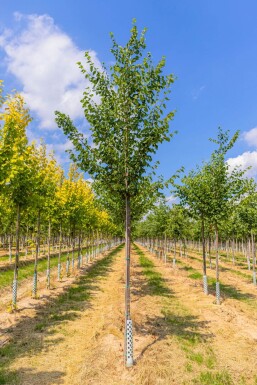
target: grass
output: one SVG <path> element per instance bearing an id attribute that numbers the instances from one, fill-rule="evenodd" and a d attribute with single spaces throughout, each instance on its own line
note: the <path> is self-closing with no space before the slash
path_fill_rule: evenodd
<path id="1" fill-rule="evenodd" d="M 196 362 L 198 365 L 202 365 L 204 361 L 204 358 L 202 354 L 198 352 L 191 352 L 191 353 L 187 355 L 187 358 L 192 361 Z"/>
<path id="2" fill-rule="evenodd" d="M 186 359 L 183 363 L 183 367 L 185 376 L 181 376 L 181 381 L 177 382 L 184 385 L 257 385 L 257 377 L 251 378 L 240 376 L 240 372 L 235 369 L 237 368 L 225 370 L 225 363 L 220 360 L 218 355 L 216 356 L 212 343 L 212 337 L 208 328 L 204 333 L 204 325 L 183 306 L 183 300 L 179 301 L 174 294 L 171 297 L 164 300 L 164 305 L 161 312 L 164 317 L 165 321 L 159 323 L 166 332 L 165 338 L 172 337 L 169 345 L 175 352 L 177 348 L 176 343 L 178 342 L 180 347 L 184 353 Z M 228 284 L 221 283 L 221 291 L 223 295 L 248 303 L 257 304 L 254 300 L 255 296 L 238 290 L 228 282 Z M 180 271 L 184 270 L 189 278 L 197 280 L 202 280 L 202 274 L 191 266 L 186 265 L 192 260 L 181 259 Z M 216 278 L 208 277 L 209 286 L 212 292 L 215 292 L 216 286 Z M 147 269 L 155 269 L 153 258 L 148 257 L 149 261 L 142 265 L 148 266 Z M 177 278 L 173 276 L 172 281 L 174 286 Z M 167 271 L 171 271 L 169 262 Z M 244 272 L 238 272 L 240 276 L 244 275 Z M 159 268 L 157 272 L 162 272 Z M 169 261 L 172 261 L 172 255 Z M 237 274 L 237 269 L 234 273 Z M 164 280 L 164 283 L 169 282 Z M 192 258 L 196 260 L 199 258 Z M 168 285 L 169 288 L 173 286 Z M 167 277 L 165 272 L 165 278 Z"/>
<path id="3" fill-rule="evenodd" d="M 36 324 L 34 328 L 35 331 L 42 332 L 45 328 L 47 326 L 47 322 L 41 322 L 37 324 Z"/>
<path id="4" fill-rule="evenodd" d="M 20 264 L 22 265 L 19 267 L 19 282 L 33 275 L 34 271 L 34 262 L 32 259 L 32 261 L 25 265 Z M 13 270 L 7 270 L 0 273 L 0 287 L 4 287 L 9 286 L 12 284 L 13 278 Z M 45 256 L 44 258 L 40 258 L 38 261 L 38 273 L 46 271 L 47 267 L 47 259 Z M 53 256 L 50 258 L 51 268 L 57 267 L 58 263 L 58 256 Z M 61 263 L 66 262 L 68 253 L 64 252 L 61 256 Z M 78 251 L 74 253 L 74 257 L 78 257 Z"/>
<path id="5" fill-rule="evenodd" d="M 255 307 L 257 306 L 256 302 L 256 298 L 255 296 L 248 293 L 244 293 L 232 286 L 220 282 L 220 286 L 221 294 L 223 294 L 228 297 L 235 299 L 239 301 L 242 301 Z M 188 272 L 189 272 L 188 277 L 195 280 L 201 280 L 202 278 L 202 274 L 192 267 L 187 265 L 183 262 L 181 262 L 183 266 L 184 267 L 180 268 Z M 216 279 L 211 277 L 208 277 L 208 284 L 210 289 L 214 292 L 216 291 Z M 229 269 L 230 272 L 237 275 L 248 279 L 249 282 L 249 275 L 248 275 L 237 270 Z M 190 257 L 190 259 L 194 259 L 200 261 L 199 258 L 194 257 Z M 221 272 L 223 270 L 229 270 L 226 268 L 221 268 Z"/>
<path id="6" fill-rule="evenodd" d="M 197 271 L 194 272 L 188 275 L 189 278 L 197 280 L 202 279 L 202 277 L 203 277 L 201 273 Z"/>
<path id="7" fill-rule="evenodd" d="M 164 300 L 165 304 L 161 310 L 164 319 L 163 323 L 159 322 L 168 335 L 175 336 L 180 347 L 185 354 L 186 359 L 185 370 L 188 373 L 194 373 L 197 367 L 202 367 L 211 370 L 217 365 L 216 357 L 212 348 L 208 342 L 209 335 L 205 331 L 205 321 L 199 321 L 196 316 L 192 315 L 174 296 L 171 296 Z M 167 290 L 170 290 L 165 281 L 155 269 L 154 263 L 148 258 L 147 258 L 142 250 L 135 246 L 137 252 L 139 256 L 139 263 L 143 270 L 143 274 L 148 278 L 148 284 L 152 290 L 152 294 L 160 295 L 160 290 L 156 291 L 156 285 L 152 285 L 152 277 L 157 275 L 159 284 L 161 281 L 161 288 L 167 287 Z M 226 384 L 226 382 L 217 382 L 222 378 L 223 374 L 215 373 L 206 371 L 201 374 L 199 381 L 204 381 L 202 382 L 194 382 L 198 384 Z M 186 266 L 181 268 L 189 272 L 193 279 L 202 279 L 202 275 L 191 267 Z M 208 382 L 208 375 L 210 380 L 215 382 Z"/>
<path id="8" fill-rule="evenodd" d="M 172 294 L 171 293 L 168 287 L 166 286 L 165 281 L 160 273 L 158 273 L 155 269 L 154 263 L 146 257 L 139 247 L 137 245 L 133 245 L 136 250 L 136 251 L 139 256 L 139 261 L 140 265 L 143 269 L 143 274 L 147 277 L 149 292 L 150 295 L 156 296 L 169 296 Z"/>
<path id="9" fill-rule="evenodd" d="M 190 278 L 196 280 L 201 280 L 203 276 L 202 273 L 199 272 L 195 269 L 190 266 L 185 265 L 185 263 L 181 262 L 183 266 L 181 269 L 191 273 L 187 276 Z"/>
<path id="10" fill-rule="evenodd" d="M 124 245 L 120 245 L 102 259 L 95 262 L 84 275 L 80 276 L 73 285 L 67 288 L 56 298 L 50 298 L 47 304 L 37 309 L 37 313 L 35 319 L 27 318 L 22 319 L 14 329 L 11 342 L 0 349 L 0 385 L 16 385 L 20 384 L 18 374 L 9 369 L 10 365 L 15 359 L 24 354 L 33 356 L 33 354 L 42 348 L 40 333 L 47 335 L 58 333 L 65 334 L 64 326 L 67 321 L 72 320 L 80 316 L 80 312 L 89 305 L 93 298 L 92 293 L 99 288 L 97 282 L 107 274 L 112 263 L 115 257 Z M 59 342 L 55 339 L 54 344 Z"/>
<path id="11" fill-rule="evenodd" d="M 201 373 L 199 377 L 197 379 L 193 380 L 193 384 L 196 385 L 234 385 L 234 382 L 233 382 L 229 373 L 225 371 L 219 372 L 212 372 L 206 371 Z"/>
<path id="12" fill-rule="evenodd" d="M 237 259 L 235 265 L 240 267 L 244 270 L 248 271 L 248 265 L 246 261 L 244 256 L 242 259 L 241 257 L 241 262 Z M 231 273 L 240 275 L 241 272 L 243 278 L 249 279 L 249 275 L 236 270 L 232 267 L 231 267 L 228 269 Z M 212 263 L 214 269 L 215 267 L 215 257 L 216 257 L 213 253 L 212 256 Z M 200 261 L 201 261 L 201 259 L 193 256 L 188 256 L 188 258 L 193 259 Z M 219 252 L 219 255 L 224 257 L 225 257 L 225 262 L 228 263 L 226 256 L 223 253 Z M 222 267 L 222 261 L 220 261 L 220 269 L 222 269 L 226 270 L 226 268 Z M 191 251 L 195 254 L 201 255 L 201 251 L 200 253 L 197 251 Z M 209 259 L 208 257 L 208 261 L 209 263 Z M 232 266 L 234 266 L 233 263 Z M 230 262 L 232 263 L 231 260 Z"/>
<path id="13" fill-rule="evenodd" d="M 13 385 L 18 384 L 18 377 L 17 373 L 11 372 L 10 372 L 7 374 L 0 373 L 0 385 Z"/>

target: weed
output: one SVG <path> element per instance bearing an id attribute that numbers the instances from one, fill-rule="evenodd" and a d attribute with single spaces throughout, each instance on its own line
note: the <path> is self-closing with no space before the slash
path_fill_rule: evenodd
<path id="1" fill-rule="evenodd" d="M 192 364 L 188 362 L 187 362 L 185 366 L 185 370 L 188 372 L 192 372 L 193 370 Z"/>
<path id="2" fill-rule="evenodd" d="M 10 372 L 0 371 L 0 385 L 14 385 L 18 384 L 18 378 L 16 373 Z"/>
<path id="3" fill-rule="evenodd" d="M 225 371 L 221 372 L 215 372 L 217 373 L 211 372 L 202 372 L 199 377 L 199 378 L 194 380 L 193 383 L 195 385 L 233 385 L 233 382 L 230 375 Z"/>
<path id="4" fill-rule="evenodd" d="M 40 332 L 44 331 L 45 328 L 47 324 L 45 323 L 47 322 L 43 322 L 36 324 L 34 328 L 34 330 Z"/>
<path id="5" fill-rule="evenodd" d="M 200 353 L 191 352 L 191 353 L 187 355 L 187 358 L 194 362 L 195 362 L 200 365 L 203 364 L 204 360 L 203 355 Z"/>
<path id="6" fill-rule="evenodd" d="M 191 274 L 190 273 L 188 277 L 192 279 L 193 279 L 197 280 L 202 279 L 202 274 L 196 271 L 195 272 Z"/>

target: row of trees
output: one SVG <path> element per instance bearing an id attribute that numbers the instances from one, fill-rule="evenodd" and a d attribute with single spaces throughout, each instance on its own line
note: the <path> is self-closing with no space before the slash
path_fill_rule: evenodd
<path id="1" fill-rule="evenodd" d="M 199 216 L 192 217 L 187 207 L 177 204 L 173 204 L 171 208 L 165 201 L 162 201 L 150 211 L 145 220 L 138 223 L 134 232 L 134 238 L 147 238 L 164 240 L 167 239 L 175 241 L 180 241 L 184 244 L 191 240 L 197 248 L 202 248 L 202 222 Z M 257 233 L 257 194 L 252 192 L 251 196 L 243 199 L 234 206 L 229 216 L 219 223 L 219 242 L 220 248 L 236 252 L 245 252 L 245 245 L 253 235 L 255 237 Z M 213 224 L 206 219 L 204 229 L 207 250 L 209 242 L 214 247 L 215 232 Z"/>
<path id="2" fill-rule="evenodd" d="M 102 68 L 96 67 L 88 52 L 85 53 L 86 65 L 78 64 L 89 85 L 83 93 L 82 105 L 85 117 L 90 126 L 91 134 L 90 139 L 82 133 L 65 113 L 56 112 L 56 121 L 58 125 L 73 143 L 75 150 L 70 153 L 73 161 L 93 178 L 98 192 L 113 215 L 116 221 L 124 226 L 126 243 L 125 302 L 125 362 L 128 367 L 133 365 L 132 322 L 130 314 L 130 257 L 131 227 L 149 210 L 160 195 L 159 191 L 164 185 L 163 180 L 155 176 L 158 163 L 153 164 L 153 157 L 160 143 L 171 140 L 172 134 L 169 129 L 169 125 L 174 116 L 174 112 L 165 113 L 166 107 L 174 78 L 172 74 L 164 75 L 165 59 L 154 65 L 150 53 L 144 56 L 145 44 L 145 30 L 139 35 L 136 25 L 133 24 L 128 42 L 123 46 L 119 45 L 111 33 L 112 43 L 111 53 L 114 57 L 114 63 L 108 70 L 103 64 Z M 219 286 L 218 245 L 222 223 L 233 213 L 235 208 L 242 200 L 250 200 L 250 192 L 256 188 L 251 181 L 244 178 L 244 172 L 238 169 L 230 170 L 225 160 L 225 156 L 238 137 L 238 132 L 230 139 L 228 133 L 220 130 L 216 141 L 217 148 L 212 155 L 210 161 L 181 178 L 178 183 L 174 176 L 166 183 L 173 186 L 173 194 L 179 198 L 183 209 L 175 207 L 170 211 L 162 205 L 161 220 L 155 219 L 158 223 L 155 236 L 162 234 L 166 237 L 168 228 L 175 240 L 179 237 L 187 238 L 194 220 L 200 220 L 203 255 L 204 282 L 207 287 L 206 264 L 206 236 L 209 230 L 215 233 L 216 253 L 217 300 L 219 304 L 220 290 Z M 154 224 L 142 223 L 140 229 L 151 228 Z"/>
<path id="3" fill-rule="evenodd" d="M 242 239 L 251 245 L 251 253 L 253 257 L 253 281 L 256 285 L 255 258 L 255 235 L 257 231 L 257 199 L 256 186 L 253 180 L 245 177 L 245 172 L 239 168 L 230 169 L 225 157 L 227 153 L 233 146 L 238 137 L 238 132 L 230 139 L 228 131 L 224 132 L 219 128 L 217 140 L 211 139 L 217 146 L 211 156 L 210 160 L 177 180 L 178 176 L 171 177 L 172 193 L 181 200 L 179 205 L 174 205 L 171 209 L 164 204 L 156 208 L 153 213 L 149 215 L 145 222 L 140 224 L 138 228 L 138 235 L 146 237 L 168 237 L 175 240 L 201 239 L 203 260 L 203 276 L 205 292 L 208 293 L 207 283 L 206 256 L 206 239 L 215 240 L 216 260 L 216 291 L 217 303 L 220 303 L 219 268 L 219 240 L 232 240 L 233 250 L 235 239 Z"/>
<path id="4" fill-rule="evenodd" d="M 78 167 L 72 163 L 67 177 L 52 153 L 48 153 L 44 143 L 29 143 L 26 133 L 27 127 L 31 120 L 29 112 L 25 105 L 23 98 L 18 93 L 5 96 L 3 92 L 2 82 L 0 89 L 1 96 L 0 101 L 1 114 L 0 119 L 1 123 L 0 132 L 0 234 L 11 242 L 15 237 L 15 256 L 12 305 L 16 308 L 20 245 L 21 236 L 26 238 L 25 244 L 29 243 L 29 237 L 34 238 L 36 243 L 34 276 L 33 281 L 33 297 L 37 296 L 37 282 L 38 260 L 40 253 L 40 246 L 42 238 L 46 239 L 48 246 L 48 288 L 50 284 L 50 247 L 53 236 L 58 235 L 59 255 L 58 276 L 60 280 L 62 244 L 63 237 L 69 235 L 74 250 L 75 244 L 75 239 L 78 238 L 79 248 L 83 238 L 91 236 L 100 239 L 105 236 L 117 233 L 117 229 L 113 224 L 107 212 L 103 210 L 96 198 L 89 183 L 85 181 L 82 174 L 78 172 Z"/>
<path id="5" fill-rule="evenodd" d="M 161 142 L 170 140 L 172 135 L 168 129 L 175 112 L 165 114 L 166 104 L 169 99 L 170 88 L 174 80 L 173 74 L 164 74 L 165 61 L 163 57 L 155 66 L 149 53 L 144 57 L 146 29 L 140 35 L 134 22 L 129 40 L 125 46 L 118 45 L 111 33 L 112 47 L 111 51 L 116 63 L 107 71 L 104 65 L 100 68 L 95 66 L 88 53 L 85 54 L 86 66 L 80 65 L 81 70 L 91 85 L 84 92 L 82 101 L 85 117 L 90 126 L 91 132 L 90 140 L 79 131 L 68 116 L 60 112 L 56 112 L 56 121 L 58 125 L 73 143 L 75 151 L 71 155 L 73 161 L 94 179 L 94 188 L 105 207 L 115 220 L 116 225 L 125 227 L 126 251 L 125 326 L 125 361 L 127 366 L 133 365 L 132 323 L 130 315 L 130 259 L 131 225 L 135 220 L 140 219 L 156 199 L 162 186 L 162 179 L 154 180 L 157 164 L 152 165 L 152 158 Z M 44 178 L 49 177 L 49 172 L 37 174 L 37 148 L 32 144 L 28 144 L 25 132 L 26 127 L 30 120 L 29 113 L 26 109 L 22 98 L 18 94 L 13 98 L 2 98 L 1 103 L 7 105 L 3 116 L 4 124 L 1 130 L 0 163 L 4 165 L 0 177 L 0 182 L 4 195 L 3 200 L 8 199 L 12 207 L 12 212 L 16 212 L 16 258 L 14 280 L 14 304 L 16 303 L 21 215 L 31 215 L 32 210 L 37 220 L 37 244 L 39 244 L 43 218 L 48 212 L 49 229 L 58 221 L 61 240 L 64 225 L 75 231 L 73 221 L 76 217 L 76 230 L 80 231 L 77 226 L 83 227 L 86 218 L 92 226 L 94 215 L 87 198 L 83 197 L 83 201 L 88 201 L 88 213 L 83 218 L 83 223 L 79 223 L 79 208 L 72 210 L 68 220 L 56 202 L 51 199 L 47 203 L 41 199 L 44 194 L 52 196 L 48 188 L 52 181 L 43 184 Z M 61 206 L 66 204 L 63 191 L 54 189 L 54 194 Z M 74 206 L 74 196 L 68 201 Z M 53 173 L 59 177 L 63 179 L 62 173 Z"/>
<path id="6" fill-rule="evenodd" d="M 94 187 L 102 202 L 117 224 L 123 226 L 126 240 L 125 305 L 125 363 L 128 367 L 133 365 L 133 351 L 132 322 L 130 314 L 130 259 L 131 227 L 149 210 L 160 195 L 160 190 L 163 186 L 162 178 L 156 179 L 156 169 L 159 163 L 153 164 L 153 157 L 160 143 L 170 140 L 172 136 L 169 125 L 174 116 L 174 112 L 165 113 L 166 107 L 174 78 L 172 74 L 165 75 L 165 61 L 163 57 L 155 66 L 149 52 L 144 57 L 145 43 L 145 29 L 140 35 L 134 22 L 129 40 L 124 46 L 119 45 L 111 33 L 114 64 L 109 68 L 95 66 L 88 52 L 85 53 L 86 65 L 78 64 L 89 85 L 84 92 L 82 102 L 85 117 L 90 126 L 91 134 L 90 138 L 82 133 L 65 113 L 56 111 L 56 122 L 74 145 L 74 150 L 70 154 L 72 159 L 80 169 L 88 173 L 94 180 Z M 45 149 L 38 150 L 34 144 L 28 145 L 24 130 L 31 119 L 21 97 L 17 95 L 15 98 L 0 101 L 8 106 L 3 115 L 4 124 L 1 130 L 0 145 L 0 161 L 3 166 L 1 170 L 0 181 L 3 193 L 3 200 L 8 200 L 10 206 L 16 213 L 16 261 L 18 264 L 20 222 L 20 214 L 26 215 L 26 208 L 33 202 L 29 211 L 37 220 L 37 243 L 39 245 L 42 219 L 49 223 L 49 232 L 53 226 L 59 229 L 60 240 L 65 229 L 80 236 L 84 229 L 99 229 L 99 224 L 104 222 L 103 214 L 99 214 L 89 186 L 78 176 L 76 167 L 72 166 L 69 177 L 67 181 L 52 158 L 45 161 Z M 173 184 L 173 192 L 180 200 L 180 207 L 176 206 L 171 210 L 161 205 L 137 230 L 139 235 L 146 234 L 146 229 L 155 237 L 170 236 L 175 240 L 189 238 L 196 222 L 200 221 L 203 256 L 204 279 L 207 284 L 206 267 L 206 236 L 214 231 L 216 246 L 217 302 L 219 302 L 219 286 L 218 245 L 222 227 L 229 215 L 236 217 L 236 206 L 246 204 L 245 217 L 251 217 L 251 210 L 255 210 L 255 204 L 249 192 L 256 190 L 253 182 L 244 178 L 244 173 L 238 169 L 229 170 L 225 158 L 227 151 L 231 148 L 238 137 L 238 133 L 230 140 L 228 134 L 219 130 L 218 140 L 213 140 L 218 146 L 209 161 L 183 177 L 178 183 L 175 177 L 171 178 L 168 184 Z M 38 159 L 50 169 L 46 172 L 42 172 L 38 164 Z M 74 189 L 70 188 L 73 182 L 78 183 Z M 16 272 L 14 278 L 14 288 L 17 280 Z M 111 228 L 107 217 L 107 229 Z M 52 185 L 52 170 L 55 181 Z M 52 198 L 47 201 L 48 193 Z M 81 195 L 77 196 L 77 191 L 81 191 Z M 66 195 L 66 187 L 70 193 Z"/>

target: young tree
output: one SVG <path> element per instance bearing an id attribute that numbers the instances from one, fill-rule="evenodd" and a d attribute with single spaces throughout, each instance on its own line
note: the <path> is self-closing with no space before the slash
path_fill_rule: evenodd
<path id="1" fill-rule="evenodd" d="M 180 253 L 182 253 L 182 241 L 184 245 L 184 253 L 185 251 L 185 240 L 190 233 L 190 224 L 188 215 L 188 211 L 180 205 L 176 204 L 174 204 L 169 211 L 168 216 L 166 232 L 166 234 L 174 240 L 174 256 L 173 263 L 175 266 L 176 260 L 176 247 L 177 241 L 180 241 Z"/>
<path id="2" fill-rule="evenodd" d="M 203 171 L 211 193 L 209 201 L 209 218 L 213 224 L 215 233 L 216 263 L 216 294 L 217 304 L 220 304 L 219 264 L 219 253 L 218 249 L 219 233 L 219 228 L 223 220 L 227 218 L 232 213 L 235 206 L 238 202 L 245 194 L 249 194 L 254 188 L 253 180 L 244 178 L 245 170 L 241 170 L 238 166 L 231 170 L 230 170 L 225 158 L 227 152 L 231 149 L 238 138 L 239 134 L 238 130 L 230 139 L 229 135 L 229 131 L 223 131 L 219 127 L 217 139 L 209 139 L 219 147 L 212 153 L 210 162 L 205 165 Z"/>
<path id="3" fill-rule="evenodd" d="M 0 119 L 3 123 L 0 129 L 0 163 L 1 167 L 0 178 L 0 185 L 2 189 L 6 194 L 16 209 L 16 245 L 13 290 L 13 295 L 12 306 L 16 309 L 18 276 L 20 240 L 20 232 L 21 210 L 26 207 L 33 192 L 34 170 L 34 165 L 32 156 L 32 146 L 29 146 L 26 134 L 26 128 L 31 120 L 28 109 L 25 106 L 24 99 L 18 94 L 14 94 L 0 100 L 4 107 L 4 112 L 0 114 Z"/>
<path id="4" fill-rule="evenodd" d="M 185 176 L 181 179 L 182 184 L 177 184 L 173 183 L 175 195 L 179 197 L 182 205 L 188 208 L 189 212 L 192 216 L 194 218 L 201 221 L 202 254 L 203 258 L 203 286 L 205 294 L 208 294 L 207 267 L 206 269 L 206 253 L 205 230 L 205 225 L 206 221 L 210 214 L 209 211 L 209 202 L 211 198 L 211 193 L 210 186 L 202 169 L 198 167 L 196 171 L 193 170 L 189 172 L 189 174 Z"/>
<path id="5" fill-rule="evenodd" d="M 238 214 L 241 221 L 248 237 L 249 244 L 252 245 L 248 248 L 251 249 L 252 259 L 253 283 L 256 286 L 256 257 L 255 242 L 257 226 L 257 194 L 256 192 L 248 196 L 243 199 L 238 206 Z M 250 265 L 250 261 L 248 259 L 248 266 Z M 249 254 L 248 257 L 249 259 Z"/>
<path id="6" fill-rule="evenodd" d="M 229 135 L 229 131 L 223 131 L 219 127 L 217 139 L 209 139 L 219 146 L 212 154 L 210 161 L 204 164 L 201 169 L 199 167 L 197 172 L 191 171 L 188 177 L 182 178 L 182 185 L 175 184 L 176 192 L 184 204 L 189 205 L 190 209 L 201 217 L 202 221 L 202 234 L 203 244 L 204 266 L 204 271 L 206 271 L 204 235 L 204 221 L 206 217 L 214 227 L 215 235 L 216 261 L 216 290 L 217 304 L 220 304 L 219 264 L 218 244 L 219 238 L 219 228 L 223 220 L 227 218 L 231 213 L 235 205 L 244 194 L 252 190 L 253 186 L 252 181 L 244 178 L 244 171 L 237 167 L 232 170 L 229 169 L 229 166 L 225 159 L 226 154 L 233 146 L 240 132 L 236 132 L 230 140 Z"/>
<path id="7" fill-rule="evenodd" d="M 31 208 L 35 210 L 37 219 L 36 244 L 35 261 L 32 290 L 32 297 L 37 298 L 38 264 L 38 260 L 40 248 L 41 220 L 47 218 L 48 220 L 48 256 L 47 287 L 50 287 L 50 245 L 51 225 L 49 216 L 53 203 L 55 197 L 55 193 L 59 180 L 62 175 L 62 171 L 57 165 L 52 153 L 48 156 L 46 146 L 43 142 L 38 147 L 34 145 L 34 149 L 33 154 L 35 167 L 34 169 L 35 173 L 34 184 L 34 191 Z"/>
<path id="8" fill-rule="evenodd" d="M 139 35 L 135 23 L 131 30 L 131 37 L 125 46 L 118 45 L 111 33 L 112 47 L 111 51 L 114 56 L 115 62 L 108 73 L 103 65 L 102 69 L 96 67 L 88 52 L 85 53 L 87 67 L 79 64 L 82 72 L 91 85 L 85 89 L 82 101 L 85 116 L 91 127 L 93 147 L 88 140 L 73 124 L 69 117 L 59 112 L 55 113 L 57 123 L 73 143 L 76 152 L 71 153 L 72 158 L 83 170 L 88 172 L 94 179 L 99 182 L 108 194 L 116 198 L 122 208 L 120 212 L 125 213 L 126 265 L 125 314 L 125 362 L 127 367 L 133 365 L 132 333 L 132 323 L 130 315 L 130 272 L 131 208 L 145 182 L 153 176 L 152 157 L 161 142 L 170 140 L 169 123 L 175 112 L 169 112 L 165 117 L 164 112 L 171 84 L 174 80 L 173 75 L 163 75 L 165 61 L 163 57 L 155 67 L 152 61 L 150 52 L 144 57 L 143 52 L 146 47 L 145 40 L 146 29 Z"/>

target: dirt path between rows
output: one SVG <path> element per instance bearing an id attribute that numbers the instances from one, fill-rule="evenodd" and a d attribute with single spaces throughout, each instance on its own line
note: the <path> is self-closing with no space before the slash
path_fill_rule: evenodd
<path id="1" fill-rule="evenodd" d="M 235 384 L 255 384 L 257 377 L 256 359 L 257 349 L 257 330 L 256 315 L 254 309 L 249 309 L 238 301 L 233 299 L 226 299 L 220 306 L 216 305 L 214 300 L 209 296 L 203 295 L 202 281 L 196 281 L 187 277 L 187 272 L 177 268 L 173 269 L 171 263 L 165 264 L 150 253 L 144 248 L 142 248 L 147 256 L 154 261 L 158 271 L 166 278 L 169 285 L 171 285 L 176 297 L 190 312 L 196 316 L 199 321 L 208 323 L 208 329 L 212 334 L 212 348 L 221 364 L 231 375 Z M 254 292 L 254 288 L 246 284 L 241 282 L 230 273 L 226 272 L 220 276 L 225 283 L 235 284 L 239 291 L 247 287 L 249 292 Z M 200 262 L 188 259 L 187 262 L 190 266 L 200 269 Z M 214 276 L 215 272 L 211 271 L 210 275 Z M 187 260 L 182 258 L 183 262 Z"/>
<path id="2" fill-rule="evenodd" d="M 37 300 L 32 298 L 32 277 L 27 278 L 20 281 L 18 287 L 18 294 L 17 311 L 13 312 L 11 310 L 12 294 L 12 287 L 6 287 L 1 289 L 0 308 L 0 347 L 7 343 L 12 337 L 8 330 L 11 330 L 23 318 L 31 318 L 36 316 L 38 309 L 47 305 L 49 300 L 56 298 L 60 295 L 82 274 L 83 274 L 94 265 L 95 261 L 91 260 L 89 264 L 85 265 L 80 269 L 74 268 L 73 272 L 70 268 L 70 275 L 67 277 L 64 272 L 65 266 L 62 266 L 62 275 L 64 275 L 60 281 L 57 280 L 57 265 L 51 269 L 51 278 L 50 289 L 46 289 L 46 276 L 45 272 L 38 272 L 38 282 L 37 284 L 38 296 Z"/>
<path id="3" fill-rule="evenodd" d="M 220 279 L 225 289 L 224 291 L 221 287 L 221 296 L 224 301 L 232 308 L 239 312 L 247 314 L 248 318 L 252 319 L 253 324 L 257 324 L 257 288 L 251 283 L 250 278 L 248 282 L 244 277 L 237 275 L 231 271 L 228 267 L 224 268 L 224 264 L 222 264 L 220 271 Z M 194 259 L 188 258 L 179 258 L 183 265 L 191 266 L 193 268 L 202 273 L 202 262 L 198 255 L 191 253 L 189 254 L 194 257 Z M 216 276 L 215 269 L 207 268 L 207 276 L 213 278 Z M 202 286 L 202 280 L 195 282 L 195 285 Z M 211 294 L 215 297 L 215 289 L 210 290 Z M 181 270 L 179 263 L 177 266 L 181 273 L 183 274 Z M 257 339 L 257 335 L 256 331 L 253 337 Z M 253 332 L 250 328 L 249 333 Z M 184 277 L 188 274 L 184 273 Z M 236 271 L 240 271 L 239 269 Z"/>
<path id="4" fill-rule="evenodd" d="M 14 340 L 18 346 L 20 353 L 16 355 L 9 368 L 12 373 L 19 372 L 19 383 L 25 385 L 70 384 L 68 385 L 111 383 L 105 380 L 110 377 L 113 370 L 113 376 L 117 378 L 117 384 L 120 384 L 121 373 L 123 369 L 123 352 L 121 344 L 123 339 L 122 329 L 123 319 L 123 308 L 121 304 L 124 290 L 123 274 L 123 260 L 119 254 L 96 262 L 84 276 L 63 295 L 52 303 L 50 307 L 38 309 L 36 317 L 17 325 Z M 25 343 L 29 348 L 25 352 L 21 345 Z M 120 368 L 118 374 L 116 368 Z"/>
<path id="5" fill-rule="evenodd" d="M 182 378 L 184 369 L 183 358 L 184 354 L 180 349 L 170 348 L 170 341 L 166 341 L 167 330 L 161 326 L 161 322 L 164 317 L 162 313 L 163 300 L 162 296 L 156 296 L 149 292 L 146 280 L 138 263 L 138 258 L 133 251 L 131 268 L 132 284 L 132 318 L 134 322 L 134 354 L 136 365 L 130 370 L 124 369 L 123 350 L 124 298 L 124 251 L 112 259 L 106 258 L 91 269 L 71 291 L 78 290 L 77 307 L 73 308 L 74 302 L 62 296 L 52 307 L 39 308 L 34 318 L 26 319 L 15 327 L 13 339 L 17 348 L 9 368 L 11 374 L 19 372 L 20 385 L 53 385 L 58 384 L 81 385 L 117 385 L 151 385 L 162 384 L 165 373 L 171 361 L 175 364 L 168 371 L 173 384 L 178 383 L 176 378 Z M 156 365 L 156 357 L 160 357 L 160 366 Z M 179 354 L 182 360 L 176 361 Z M 152 370 L 155 366 L 154 375 Z"/>

